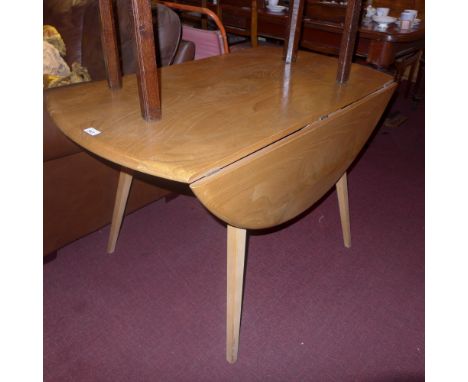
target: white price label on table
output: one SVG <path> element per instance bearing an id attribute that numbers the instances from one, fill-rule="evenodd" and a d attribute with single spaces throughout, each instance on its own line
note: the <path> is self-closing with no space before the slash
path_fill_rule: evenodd
<path id="1" fill-rule="evenodd" d="M 90 127 L 85 129 L 84 128 L 84 132 L 85 132 L 90 135 L 93 136 L 97 135 L 101 133 L 102 132 L 92 127 Z"/>

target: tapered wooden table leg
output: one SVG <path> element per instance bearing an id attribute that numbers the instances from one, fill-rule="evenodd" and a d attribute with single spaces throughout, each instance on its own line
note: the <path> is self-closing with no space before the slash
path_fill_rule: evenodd
<path id="1" fill-rule="evenodd" d="M 351 246 L 350 216 L 349 215 L 348 191 L 347 186 L 347 173 L 345 172 L 336 184 L 340 215 L 341 222 L 343 235 L 343 239 L 345 247 L 350 248 Z"/>
<path id="2" fill-rule="evenodd" d="M 120 230 L 125 209 L 133 177 L 130 170 L 125 169 L 123 167 L 120 173 L 117 190 L 112 219 L 110 234 L 108 242 L 107 251 L 109 254 L 115 252 L 116 243 Z"/>
<path id="3" fill-rule="evenodd" d="M 246 230 L 233 227 L 228 225 L 227 228 L 227 303 L 226 354 L 227 361 L 230 363 L 236 362 L 238 350 L 242 301 L 243 286 L 244 264 L 246 245 Z"/>

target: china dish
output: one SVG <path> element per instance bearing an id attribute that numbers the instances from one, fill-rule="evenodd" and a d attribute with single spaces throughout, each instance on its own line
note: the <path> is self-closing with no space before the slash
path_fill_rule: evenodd
<path id="1" fill-rule="evenodd" d="M 414 19 L 412 22 L 412 28 L 415 28 L 419 26 L 421 20 L 419 19 Z M 401 20 L 397 20 L 396 22 L 395 20 L 395 24 L 398 26 L 402 25 L 401 24 Z"/>
<path id="2" fill-rule="evenodd" d="M 397 21 L 397 18 L 388 16 L 373 16 L 373 21 L 377 23 L 379 27 L 387 27 L 388 25 Z"/>
<path id="3" fill-rule="evenodd" d="M 287 7 L 278 5 L 266 5 L 267 9 L 271 12 L 278 13 L 282 13 L 285 9 L 286 11 Z"/>

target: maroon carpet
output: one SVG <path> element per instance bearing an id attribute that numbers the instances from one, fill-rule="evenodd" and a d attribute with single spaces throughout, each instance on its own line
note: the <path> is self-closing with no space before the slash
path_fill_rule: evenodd
<path id="1" fill-rule="evenodd" d="M 105 254 L 109 226 L 62 249 L 56 259 L 44 265 L 44 380 L 49 381 L 330 381 L 424 381 L 424 104 L 413 110 L 410 103 L 399 100 L 392 108 L 402 110 L 410 119 L 398 128 L 380 128 L 348 175 L 353 247 L 348 250 L 343 246 L 335 191 L 302 217 L 280 228 L 250 235 L 238 363 L 231 365 L 225 361 L 225 262 L 226 228 L 208 213 L 193 197 L 180 196 L 168 202 L 159 201 L 127 217 L 114 255 Z"/>

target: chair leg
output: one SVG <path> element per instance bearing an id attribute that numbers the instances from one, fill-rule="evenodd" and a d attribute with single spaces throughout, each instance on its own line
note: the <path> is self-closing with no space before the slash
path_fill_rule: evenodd
<path id="1" fill-rule="evenodd" d="M 258 46 L 258 38 L 256 33 L 252 33 L 251 36 L 251 44 L 253 48 L 257 48 Z"/>
<path id="2" fill-rule="evenodd" d="M 227 325 L 226 330 L 226 358 L 229 363 L 235 363 L 237 359 L 239 340 L 241 311 L 242 303 L 244 264 L 246 245 L 246 230 L 233 227 L 228 225 L 227 228 L 227 317 L 226 321 Z"/>
<path id="3" fill-rule="evenodd" d="M 206 15 L 202 14 L 200 15 L 201 19 L 201 28 L 205 30 L 209 29 L 208 28 L 208 20 Z M 202 0 L 201 3 L 201 7 L 203 8 L 207 8 L 207 0 Z"/>
<path id="4" fill-rule="evenodd" d="M 133 178 L 132 173 L 131 175 L 130 170 L 122 168 L 120 173 L 119 178 L 116 196 L 112 218 L 110 233 L 108 242 L 107 251 L 110 254 L 114 252 L 115 250 L 117 240 L 120 230 L 127 201 L 129 192 Z"/>
<path id="5" fill-rule="evenodd" d="M 421 89 L 421 84 L 423 81 L 424 74 L 425 68 L 424 69 L 425 62 L 423 57 L 420 58 L 419 64 L 418 71 L 415 84 L 413 90 L 413 99 L 414 101 L 418 101 L 422 99 L 424 95 L 420 93 Z"/>
<path id="6" fill-rule="evenodd" d="M 258 46 L 258 21 L 257 4 L 257 0 L 252 0 L 251 7 L 251 23 L 250 30 L 251 44 L 253 48 L 259 47 Z"/>
<path id="7" fill-rule="evenodd" d="M 347 186 L 347 173 L 345 172 L 336 184 L 336 188 L 337 192 L 338 200 L 340 215 L 343 237 L 344 244 L 346 248 L 350 248 L 351 246 L 350 216 L 349 215 L 348 191 Z"/>
<path id="8" fill-rule="evenodd" d="M 417 67 L 420 60 L 421 54 L 421 52 L 418 52 L 417 57 L 411 65 L 407 83 L 407 85 L 404 98 L 405 97 L 406 99 L 410 93 L 412 86 L 412 80 L 414 76 L 416 68 Z"/>

